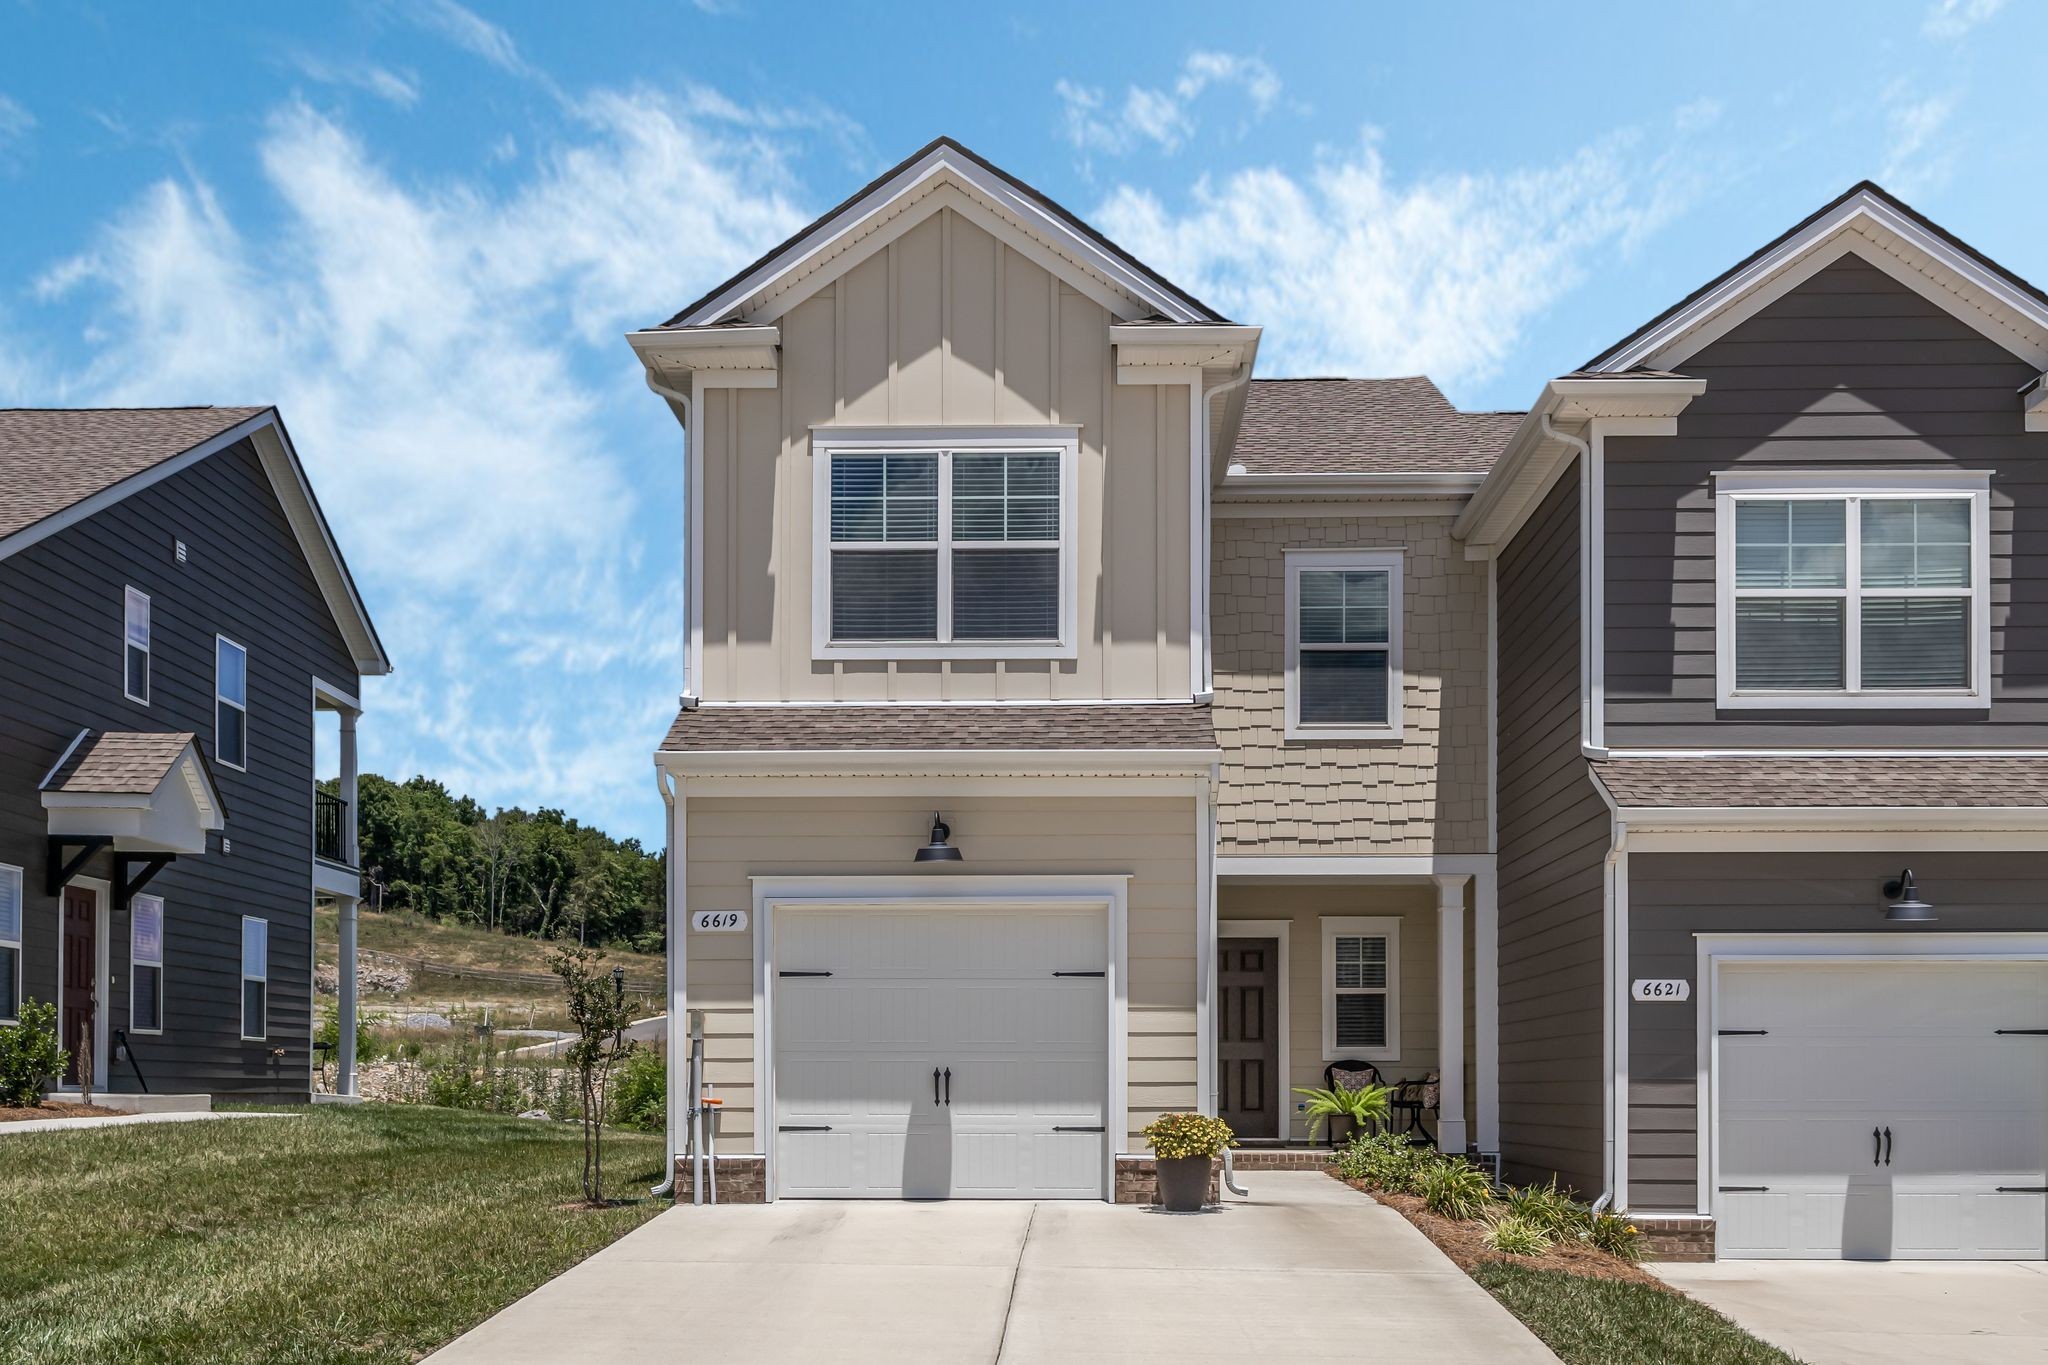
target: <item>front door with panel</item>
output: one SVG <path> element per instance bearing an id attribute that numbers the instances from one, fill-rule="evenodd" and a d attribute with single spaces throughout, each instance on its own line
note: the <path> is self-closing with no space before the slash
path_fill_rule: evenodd
<path id="1" fill-rule="evenodd" d="M 1278 1051 L 1278 939 L 1226 937 L 1218 940 L 1217 1111 L 1240 1139 L 1272 1139 L 1280 1137 L 1279 1116 L 1281 1108 Z"/>
<path id="2" fill-rule="evenodd" d="M 1108 1025 L 1106 915 L 1097 908 L 968 906 L 778 908 L 774 911 L 773 996 L 776 1186 L 780 1197 L 875 1198 L 1102 1198 L 1107 1160 Z"/>
<path id="3" fill-rule="evenodd" d="M 68 1084 L 78 1084 L 78 1058 L 84 1053 L 89 1032 L 95 1027 L 98 952 L 97 933 L 97 898 L 93 889 L 67 884 L 62 893 L 62 973 L 59 1014 L 60 1044 L 68 1053 L 63 1079 Z"/>

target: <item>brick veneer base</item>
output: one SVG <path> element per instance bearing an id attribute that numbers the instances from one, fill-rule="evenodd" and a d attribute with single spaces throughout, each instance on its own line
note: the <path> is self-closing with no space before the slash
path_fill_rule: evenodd
<path id="1" fill-rule="evenodd" d="M 1630 1220 L 1641 1233 L 1645 1259 L 1676 1262 L 1712 1262 L 1715 1258 L 1715 1226 L 1712 1220 L 1695 1218 L 1660 1218 L 1653 1215 L 1630 1215 Z"/>
<path id="2" fill-rule="evenodd" d="M 1151 1157 L 1121 1156 L 1116 1159 L 1114 1201 L 1118 1204 L 1141 1205 L 1159 1204 L 1156 1161 Z M 1207 1201 L 1212 1204 L 1220 1202 L 1220 1161 L 1212 1171 Z"/>
<path id="3" fill-rule="evenodd" d="M 765 1202 L 765 1158 L 758 1156 L 722 1157 L 716 1160 L 718 1202 L 722 1204 L 760 1204 Z M 677 1177 L 674 1193 L 676 1202 L 686 1204 L 692 1203 L 694 1188 L 691 1162 L 686 1158 L 678 1158 Z M 706 1197 L 708 1202 L 710 1192 L 707 1185 Z"/>
<path id="4" fill-rule="evenodd" d="M 1238 1171 L 1275 1170 L 1324 1171 L 1335 1159 L 1336 1153 L 1328 1149 L 1241 1149 L 1233 1152 L 1233 1168 Z"/>

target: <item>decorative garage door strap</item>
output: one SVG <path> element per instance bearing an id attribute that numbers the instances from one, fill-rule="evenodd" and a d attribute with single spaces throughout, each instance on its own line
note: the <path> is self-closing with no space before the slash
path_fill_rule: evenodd
<path id="1" fill-rule="evenodd" d="M 1767 1036 L 1769 1030 L 1759 1029 L 1723 1029 L 1717 1031 L 1719 1036 Z"/>
<path id="2" fill-rule="evenodd" d="M 792 970 L 782 970 L 778 972 L 778 977 L 789 978 L 827 978 L 834 974 L 830 971 Z"/>
<path id="3" fill-rule="evenodd" d="M 2048 1036 L 2048 1029 L 2038 1028 L 2024 1028 L 2022 1029 L 1998 1029 L 1994 1031 L 1995 1036 Z"/>

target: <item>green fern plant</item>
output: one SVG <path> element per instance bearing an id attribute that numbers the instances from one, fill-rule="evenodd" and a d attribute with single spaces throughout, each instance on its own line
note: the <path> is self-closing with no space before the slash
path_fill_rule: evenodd
<path id="1" fill-rule="evenodd" d="M 1315 1140 L 1323 1123 L 1339 1117 L 1349 1119 L 1354 1134 L 1363 1134 L 1369 1126 L 1384 1119 L 1390 1111 L 1391 1088 L 1368 1084 L 1355 1089 L 1337 1086 L 1330 1088 L 1298 1087 L 1292 1092 L 1306 1097 L 1305 1113 L 1308 1118 L 1308 1134 L 1311 1141 Z"/>
<path id="2" fill-rule="evenodd" d="M 1468 1221 L 1481 1215 L 1494 1203 L 1495 1197 L 1490 1180 L 1485 1171 L 1462 1160 L 1447 1160 L 1422 1172 L 1419 1181 L 1420 1193 L 1430 1211 L 1453 1221 Z"/>

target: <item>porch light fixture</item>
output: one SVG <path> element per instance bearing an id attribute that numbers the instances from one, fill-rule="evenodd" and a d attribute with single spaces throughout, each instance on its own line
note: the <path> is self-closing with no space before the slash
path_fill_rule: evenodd
<path id="1" fill-rule="evenodd" d="M 962 861 L 961 851 L 949 844 L 950 828 L 944 821 L 940 813 L 935 812 L 929 842 L 917 850 L 914 857 L 915 862 L 937 861 L 954 862 Z"/>
<path id="2" fill-rule="evenodd" d="M 1888 921 L 1910 923 L 1932 923 L 1938 918 L 1934 906 L 1919 899 L 1912 869 L 1906 868 L 1899 879 L 1886 882 L 1883 888 L 1884 895 L 1893 899 L 1886 909 L 1885 917 Z"/>

